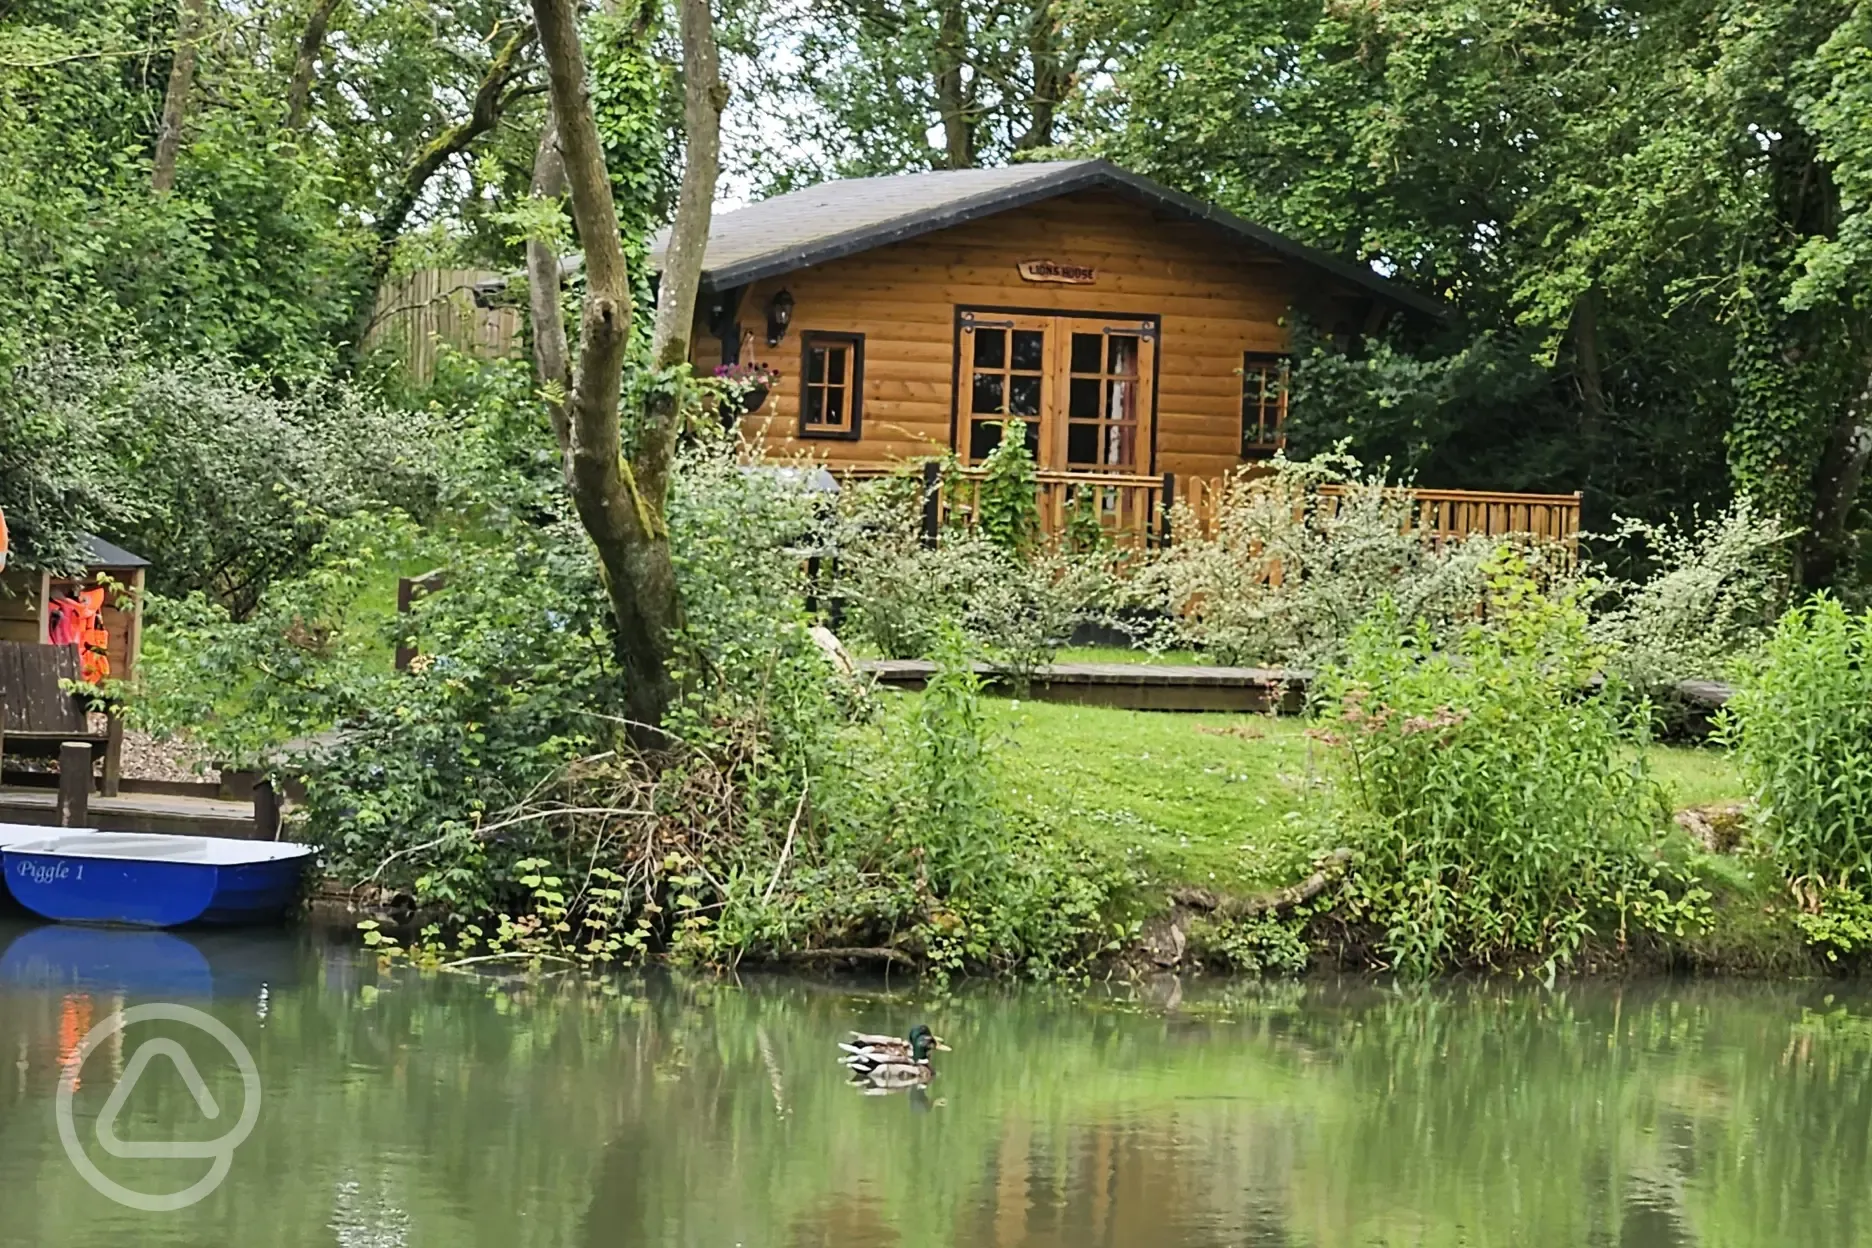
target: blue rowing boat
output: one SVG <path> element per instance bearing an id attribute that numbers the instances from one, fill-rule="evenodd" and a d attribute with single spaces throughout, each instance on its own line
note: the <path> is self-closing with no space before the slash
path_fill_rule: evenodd
<path id="1" fill-rule="evenodd" d="M 30 911 L 54 921 L 168 927 L 191 923 L 228 924 L 258 923 L 278 919 L 297 899 L 314 850 L 299 844 L 200 837 L 71 831 L 0 842 L 0 860 L 9 893 Z"/>

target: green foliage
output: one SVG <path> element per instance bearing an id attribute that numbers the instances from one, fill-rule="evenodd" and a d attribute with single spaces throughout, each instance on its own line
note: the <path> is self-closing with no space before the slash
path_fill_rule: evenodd
<path id="1" fill-rule="evenodd" d="M 1846 887 L 1833 887 L 1817 891 L 1809 897 L 1810 907 L 1796 912 L 1794 921 L 1808 944 L 1822 955 L 1829 964 L 1858 961 L 1868 949 L 1872 949 L 1872 905 L 1859 890 Z"/>
<path id="2" fill-rule="evenodd" d="M 1352 632 L 1380 602 L 1388 599 L 1408 626 L 1423 621 L 1437 637 L 1447 636 L 1473 617 L 1489 591 L 1485 565 L 1495 555 L 1495 543 L 1481 537 L 1462 543 L 1434 543 L 1417 528 L 1416 508 L 1408 495 L 1341 452 L 1301 462 L 1277 458 L 1270 473 L 1238 474 L 1225 481 L 1212 533 L 1205 533 L 1186 500 L 1178 503 L 1171 522 L 1180 538 L 1145 565 L 1127 588 L 1135 601 L 1160 612 L 1154 643 L 1195 647 L 1228 664 L 1311 667 L 1336 658 Z M 1554 559 L 1553 553 L 1535 549 L 1530 557 Z M 1322 485 L 1337 488 L 1336 498 L 1320 493 Z"/>
<path id="3" fill-rule="evenodd" d="M 1683 679 L 1718 679 L 1735 656 L 1751 651 L 1764 640 L 1787 595 L 1789 532 L 1742 496 L 1721 514 L 1690 530 L 1624 520 L 1609 537 L 1624 548 L 1643 547 L 1651 574 L 1641 582 L 1601 573 L 1595 587 L 1592 635 L 1605 652 L 1607 667 L 1626 687 L 1655 698 Z"/>
<path id="4" fill-rule="evenodd" d="M 1817 895 L 1827 889 L 1862 889 L 1872 877 L 1872 612 L 1850 615 L 1838 601 L 1821 596 L 1784 614 L 1759 656 L 1737 665 L 1733 695 L 1721 715 L 1721 737 L 1734 749 L 1755 802 L 1758 828 L 1782 869 L 1803 895 Z"/>
<path id="5" fill-rule="evenodd" d="M 1570 964 L 1590 940 L 1627 942 L 1629 928 L 1677 934 L 1702 923 L 1704 894 L 1658 856 L 1668 810 L 1641 757 L 1625 748 L 1641 726 L 1613 694 L 1585 692 L 1600 660 L 1576 600 L 1546 600 L 1520 565 L 1505 559 L 1494 566 L 1487 620 L 1467 627 L 1447 648 L 1438 648 L 1426 624 L 1411 625 L 1389 604 L 1355 630 L 1342 663 L 1323 677 L 1321 705 L 1342 778 L 1336 819 L 1360 855 L 1349 912 L 1373 922 L 1384 955 L 1398 970 L 1419 975 L 1459 965 Z"/>
<path id="6" fill-rule="evenodd" d="M 1037 497 L 1037 469 L 1027 445 L 1025 421 L 1014 419 L 1002 423 L 1000 440 L 983 462 L 974 524 L 983 535 L 1009 553 L 1021 558 L 1032 551 L 1041 533 Z"/>
<path id="7" fill-rule="evenodd" d="M 101 357 L 56 344 L 40 344 L 15 372 L 7 428 L 23 431 L 53 428 L 65 431 L 60 474 L 83 475 L 100 497 L 97 507 L 72 507 L 72 513 L 151 561 L 150 587 L 175 597 L 202 590 L 239 617 L 252 610 L 271 580 L 303 571 L 331 520 L 368 511 L 398 510 L 422 518 L 433 508 L 438 487 L 435 420 L 422 412 L 394 411 L 367 389 L 335 381 L 311 381 L 284 393 L 209 357 L 168 362 L 133 347 Z M 23 500 L 35 520 L 44 478 Z M 31 540 L 22 552 L 31 561 L 41 557 Z"/>
<path id="8" fill-rule="evenodd" d="M 1009 544 L 1034 522 L 1030 460 L 1027 485 L 1013 487 L 1004 509 L 983 483 L 981 523 L 973 528 L 951 527 L 931 546 L 923 540 L 913 483 L 885 480 L 847 490 L 833 531 L 838 552 L 833 590 L 844 600 L 848 635 L 886 656 L 912 658 L 931 653 L 947 624 L 958 625 L 986 660 L 1025 675 L 1050 661 L 1081 621 L 1102 617 L 1116 599 L 1118 587 L 1110 559 L 1099 544 L 1083 555 L 1030 542 L 1018 550 Z M 991 511 L 999 538 L 989 536 Z M 1008 462 L 1019 464 L 1024 448 Z"/>

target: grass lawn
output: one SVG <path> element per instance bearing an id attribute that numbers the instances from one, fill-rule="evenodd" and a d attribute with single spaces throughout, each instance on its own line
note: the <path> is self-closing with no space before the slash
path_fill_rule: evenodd
<path id="1" fill-rule="evenodd" d="M 1305 738 L 1303 720 L 1250 715 L 1141 712 L 992 698 L 985 703 L 993 727 L 1004 739 L 1002 779 L 1014 807 L 1065 836 L 1142 863 L 1151 879 L 1202 884 L 1229 891 L 1254 891 L 1293 882 L 1321 841 L 1306 799 L 1322 785 L 1323 749 Z M 1740 798 L 1742 785 L 1727 755 L 1712 749 L 1657 746 L 1648 751 L 1654 772 L 1679 806 Z"/>

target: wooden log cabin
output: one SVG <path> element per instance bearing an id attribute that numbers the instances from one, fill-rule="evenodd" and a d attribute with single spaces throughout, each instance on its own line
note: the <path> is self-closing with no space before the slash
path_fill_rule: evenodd
<path id="1" fill-rule="evenodd" d="M 1394 316 L 1438 318 L 1442 304 L 1355 263 L 1327 255 L 1102 160 L 1083 160 L 833 181 L 720 214 L 714 219 L 705 259 L 692 359 L 699 372 L 759 362 L 779 371 L 779 382 L 742 424 L 776 457 L 806 450 L 836 472 L 869 475 L 952 450 L 964 465 L 978 465 L 999 440 L 1003 422 L 1020 417 L 1040 472 L 1043 519 L 1056 528 L 1077 486 L 1095 485 L 1109 527 L 1148 529 L 1168 491 L 1196 498 L 1232 469 L 1266 459 L 1282 446 L 1290 331 L 1297 314 L 1344 341 L 1381 330 Z"/>

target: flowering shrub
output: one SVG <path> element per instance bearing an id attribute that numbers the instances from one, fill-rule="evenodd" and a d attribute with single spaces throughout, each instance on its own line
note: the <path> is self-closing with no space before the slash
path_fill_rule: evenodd
<path id="1" fill-rule="evenodd" d="M 1464 542 L 1433 542 L 1417 527 L 1413 500 L 1341 453 L 1300 462 L 1277 457 L 1268 473 L 1235 475 L 1225 482 L 1212 533 L 1205 533 L 1187 499 L 1175 504 L 1171 524 L 1179 539 L 1143 568 L 1131 587 L 1135 600 L 1161 615 L 1152 643 L 1201 649 L 1221 663 L 1312 667 L 1338 657 L 1355 627 L 1386 599 L 1406 624 L 1424 623 L 1436 637 L 1448 636 L 1477 614 L 1487 594 L 1486 566 L 1502 541 L 1476 536 Z M 1549 579 L 1560 571 L 1557 551 L 1527 550 L 1529 560 L 1546 560 L 1541 574 Z M 1323 484 L 1339 487 L 1333 498 L 1319 493 Z"/>

